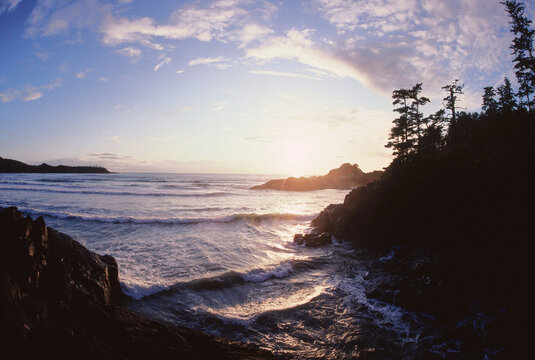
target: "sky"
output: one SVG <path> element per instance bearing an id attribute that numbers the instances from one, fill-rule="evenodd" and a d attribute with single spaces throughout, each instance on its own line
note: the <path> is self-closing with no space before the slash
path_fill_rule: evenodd
<path id="1" fill-rule="evenodd" d="M 0 156 L 35 164 L 100 165 L 117 172 L 186 172 L 320 175 L 346 162 L 358 164 L 365 171 L 384 168 L 391 160 L 391 150 L 384 147 L 393 118 L 391 93 L 396 88 L 408 88 L 421 81 L 425 95 L 433 100 L 423 111 L 432 114 L 442 106 L 442 87 L 457 78 L 465 87 L 461 105 L 468 111 L 479 111 L 484 86 L 499 86 L 507 75 L 514 83 L 508 17 L 498 0 L 312 0 L 308 1 L 230 0 L 203 1 L 79 0 L 0 0 Z M 527 16 L 533 19 L 535 4 L 527 0 Z"/>

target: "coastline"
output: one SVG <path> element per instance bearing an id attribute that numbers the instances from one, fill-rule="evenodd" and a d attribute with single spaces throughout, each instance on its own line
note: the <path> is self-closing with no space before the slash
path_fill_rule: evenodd
<path id="1" fill-rule="evenodd" d="M 46 226 L 42 217 L 33 220 L 29 216 L 25 217 L 14 206 L 0 210 L 0 226 L 4 248 L 1 253 L 0 286 L 2 301 L 0 335 L 5 340 L 1 358 L 12 359 L 41 357 L 60 358 L 114 359 L 119 358 L 164 359 L 175 357 L 183 359 L 274 359 L 274 355 L 257 347 L 208 335 L 189 329 L 164 325 L 147 319 L 124 308 L 121 304 L 125 296 L 120 289 L 117 264 L 114 258 L 108 255 L 99 255 L 90 251 L 68 236 Z"/>

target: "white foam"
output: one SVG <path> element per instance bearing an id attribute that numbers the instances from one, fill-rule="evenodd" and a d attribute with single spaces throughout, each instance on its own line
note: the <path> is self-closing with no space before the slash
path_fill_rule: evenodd
<path id="1" fill-rule="evenodd" d="M 286 262 L 274 268 L 268 269 L 257 269 L 250 272 L 246 274 L 242 275 L 242 277 L 245 281 L 258 283 L 263 282 L 269 279 L 274 278 L 283 278 L 289 276 L 294 270 L 290 262 Z"/>

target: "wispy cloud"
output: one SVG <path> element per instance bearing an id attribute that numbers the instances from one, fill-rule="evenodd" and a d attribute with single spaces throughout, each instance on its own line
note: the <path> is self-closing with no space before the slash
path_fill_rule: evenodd
<path id="1" fill-rule="evenodd" d="M 86 69 L 86 70 L 78 72 L 75 74 L 78 79 L 84 79 L 87 75 L 89 73 L 93 70 L 91 69 Z"/>
<path id="2" fill-rule="evenodd" d="M 154 71 L 158 71 L 161 67 L 161 66 L 171 64 L 169 63 L 173 60 L 169 57 L 167 56 L 160 56 L 160 62 L 154 67 Z"/>
<path id="3" fill-rule="evenodd" d="M 141 54 L 142 53 L 140 49 L 133 47 L 127 47 L 120 49 L 115 51 L 115 52 L 128 57 L 139 57 Z"/>
<path id="4" fill-rule="evenodd" d="M 508 31 L 499 31 L 507 26 L 507 16 L 500 3 L 486 0 L 457 0 L 453 3 L 440 0 L 378 0 L 373 2 L 345 0 L 332 1 L 326 0 L 314 0 L 313 6 L 317 13 L 335 26 L 340 37 L 334 48 L 336 55 L 353 66 L 369 84 L 383 92 L 390 92 L 393 88 L 410 85 L 422 80 L 432 88 L 438 88 L 454 78 L 470 78 L 473 86 L 479 82 L 481 87 L 487 85 L 489 73 L 501 74 L 505 72 L 503 59 L 510 58 L 508 46 L 510 41 Z"/>
<path id="5" fill-rule="evenodd" d="M 109 81 L 109 78 L 105 77 L 100 77 L 99 80 L 101 82 L 105 82 L 105 83 Z"/>
<path id="6" fill-rule="evenodd" d="M 2 0 L 0 3 L 0 14 L 4 13 L 5 12 L 11 12 L 15 10 L 18 5 L 22 0 Z"/>
<path id="7" fill-rule="evenodd" d="M 228 102 L 224 100 L 222 101 L 218 101 L 211 104 L 211 106 L 210 106 L 212 111 L 218 111 L 222 110 L 226 107 L 227 103 Z"/>
<path id="8" fill-rule="evenodd" d="M 318 78 L 309 75 L 297 73 L 285 72 L 276 71 L 264 70 L 251 70 L 250 73 L 255 74 L 278 76 L 296 78 L 301 78 L 314 80 L 318 80 Z"/>
<path id="9" fill-rule="evenodd" d="M 182 69 L 178 69 L 177 71 L 176 69 L 176 74 L 180 74 L 184 73 L 184 70 Z"/>
<path id="10" fill-rule="evenodd" d="M 52 57 L 52 53 L 47 51 L 40 51 L 35 53 L 36 57 L 43 61 L 47 61 L 48 60 Z"/>
<path id="11" fill-rule="evenodd" d="M 63 79 L 59 78 L 56 78 L 52 83 L 46 84 L 41 87 L 48 90 L 53 90 L 56 88 L 61 87 L 63 83 Z"/>
<path id="12" fill-rule="evenodd" d="M 116 135 L 110 134 L 105 136 L 104 135 L 103 139 L 110 142 L 116 143 L 120 143 L 122 141 L 120 137 Z"/>
<path id="13" fill-rule="evenodd" d="M 12 101 L 20 95 L 20 93 L 18 90 L 14 89 L 10 88 L 12 89 L 5 90 L 5 91 L 0 93 L 0 97 L 4 103 Z"/>
<path id="14" fill-rule="evenodd" d="M 215 57 L 209 58 L 211 57 L 203 58 L 197 58 L 189 61 L 188 64 L 190 66 L 205 65 L 218 68 L 223 69 L 227 68 L 231 66 L 229 63 L 230 61 L 231 60 L 222 56 L 217 56 L 219 57 Z"/>
<path id="15" fill-rule="evenodd" d="M 283 36 L 274 36 L 267 39 L 259 46 L 246 49 L 246 56 L 254 59 L 260 62 L 268 62 L 274 60 L 281 59 L 294 60 L 313 68 L 318 69 L 334 77 L 345 78 L 353 78 L 360 81 L 364 80 L 362 75 L 353 64 L 316 46 L 314 42 L 311 38 L 313 31 L 309 29 L 300 31 L 295 29 L 291 29 Z"/>
<path id="16" fill-rule="evenodd" d="M 33 101 L 39 99 L 43 97 L 43 93 L 39 91 L 32 87 L 26 89 L 26 95 L 21 98 L 25 101 Z"/>

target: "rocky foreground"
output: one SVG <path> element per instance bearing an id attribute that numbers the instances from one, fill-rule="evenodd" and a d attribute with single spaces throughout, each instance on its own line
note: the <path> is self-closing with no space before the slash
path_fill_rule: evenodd
<path id="1" fill-rule="evenodd" d="M 1 342 L 0 359 L 59 359 L 63 358 L 76 359 L 273 359 L 273 354 L 257 348 L 183 328 L 166 326 L 146 319 L 122 307 L 121 303 L 124 298 L 119 282 L 117 263 L 112 256 L 93 253 L 71 238 L 46 226 L 42 217 L 35 220 L 24 217 L 15 207 L 0 210 L 0 336 Z"/>
<path id="2" fill-rule="evenodd" d="M 271 180 L 261 185 L 255 186 L 250 189 L 257 190 L 269 189 L 283 191 L 308 191 L 330 189 L 351 189 L 356 187 L 363 186 L 378 179 L 381 175 L 383 171 L 375 171 L 367 173 L 364 172 L 355 164 L 344 163 L 340 168 L 331 170 L 328 174 L 322 176 L 302 177 L 298 178 L 292 177 L 285 179 L 279 179 Z"/>

